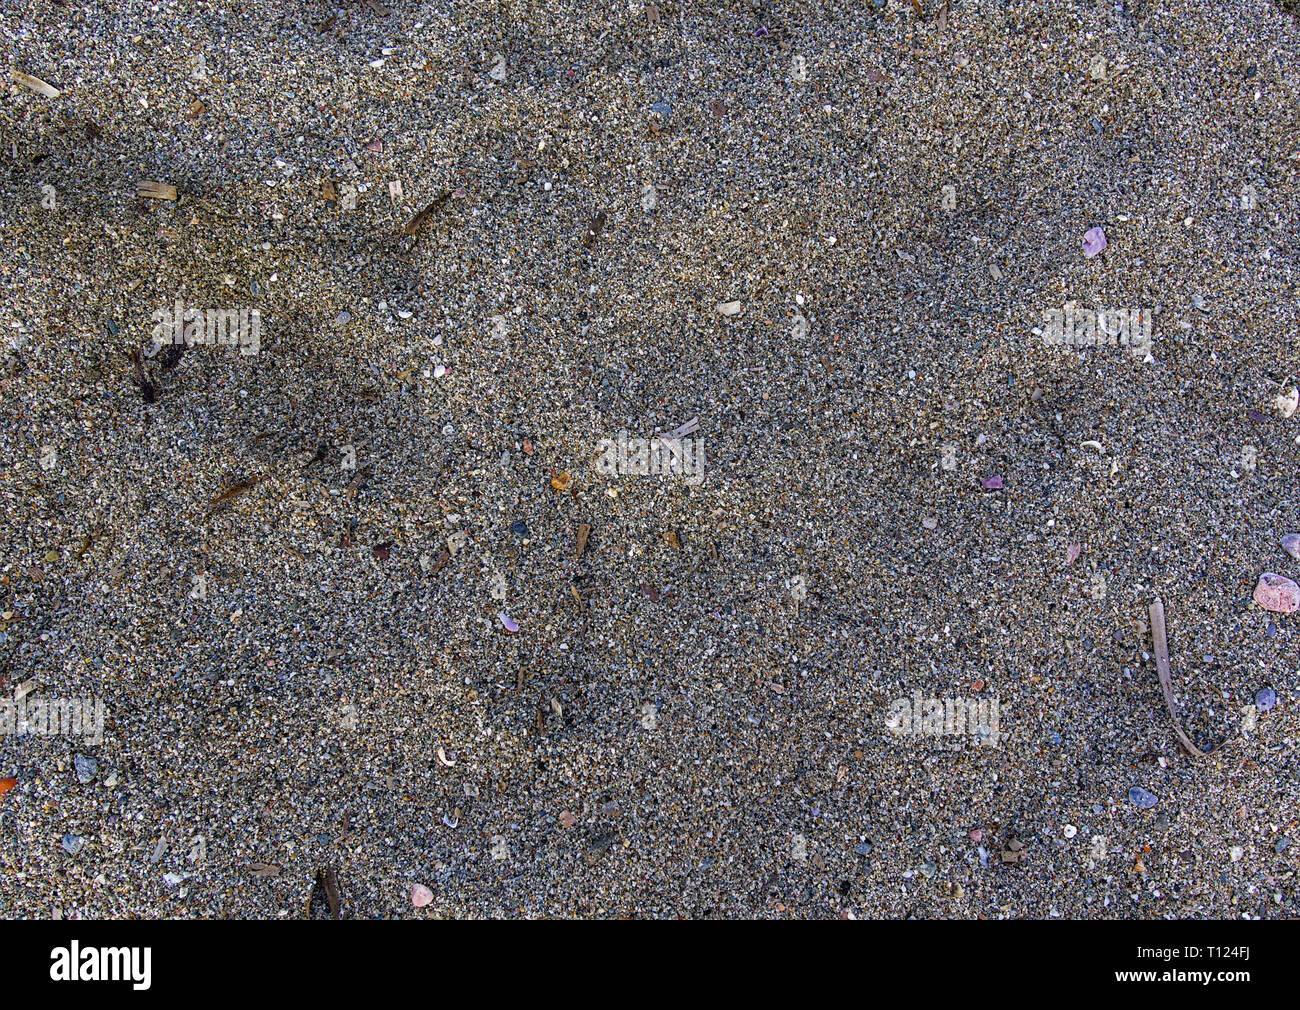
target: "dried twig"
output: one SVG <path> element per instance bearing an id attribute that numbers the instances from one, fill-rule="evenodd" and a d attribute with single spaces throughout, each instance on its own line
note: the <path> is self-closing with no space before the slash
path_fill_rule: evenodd
<path id="1" fill-rule="evenodd" d="M 451 195 L 451 191 L 446 191 L 432 201 L 408 221 L 403 229 L 403 233 L 408 236 L 416 236 L 427 222 L 430 217 L 445 204 Z"/>
<path id="2" fill-rule="evenodd" d="M 1163 603 L 1157 598 L 1151 605 L 1149 610 L 1152 636 L 1158 673 L 1164 697 L 1176 735 L 1185 749 L 1194 757 L 1204 757 L 1209 753 L 1199 749 L 1184 732 L 1178 719 L 1173 693 L 1171 672 L 1168 651 Z"/>
<path id="3" fill-rule="evenodd" d="M 218 506 L 241 495 L 266 479 L 267 474 L 261 474 L 237 483 L 228 488 L 220 494 L 210 503 L 210 507 L 203 519 L 207 519 L 215 513 Z"/>

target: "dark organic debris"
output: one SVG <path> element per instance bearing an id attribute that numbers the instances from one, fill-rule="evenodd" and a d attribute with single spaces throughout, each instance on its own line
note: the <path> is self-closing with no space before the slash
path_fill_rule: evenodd
<path id="1" fill-rule="evenodd" d="M 311 908 L 314 899 L 319 892 L 323 892 L 329 908 L 331 918 L 339 921 L 341 905 L 337 874 L 335 867 L 323 867 L 318 869 L 310 892 L 307 901 L 305 917 L 310 918 Z"/>
<path id="2" fill-rule="evenodd" d="M 184 344 L 170 344 L 163 350 L 158 359 L 160 367 L 163 372 L 170 372 L 176 368 L 187 349 Z"/>
<path id="3" fill-rule="evenodd" d="M 408 236 L 417 236 L 432 215 L 444 205 L 451 196 L 451 191 L 445 191 L 427 205 L 407 222 L 403 229 L 403 233 Z"/>
<path id="4" fill-rule="evenodd" d="M 134 367 L 136 383 L 139 389 L 142 400 L 149 405 L 157 401 L 157 392 L 156 387 L 150 379 L 145 370 L 141 353 L 139 349 L 134 349 L 131 353 L 131 357 Z"/>
<path id="5" fill-rule="evenodd" d="M 267 474 L 261 474 L 236 483 L 228 488 L 210 502 L 210 508 L 203 518 L 208 518 L 216 511 L 217 507 L 243 494 L 267 478 Z"/>
<path id="6" fill-rule="evenodd" d="M 604 228 L 607 218 L 606 211 L 600 210 L 589 224 L 582 243 L 586 246 L 591 246 Z"/>

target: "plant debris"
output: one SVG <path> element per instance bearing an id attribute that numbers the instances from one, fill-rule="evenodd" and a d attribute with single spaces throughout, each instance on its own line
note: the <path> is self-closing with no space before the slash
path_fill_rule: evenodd
<path id="1" fill-rule="evenodd" d="M 340 920 L 340 897 L 336 871 L 333 867 L 325 867 L 317 870 L 315 886 L 323 889 L 330 910 L 331 918 L 335 920 Z"/>
<path id="2" fill-rule="evenodd" d="M 12 79 L 30 90 L 52 99 L 60 97 L 61 91 L 53 86 L 38 78 L 15 69 L 11 71 Z"/>
<path id="3" fill-rule="evenodd" d="M 136 183 L 136 196 L 146 198 L 174 202 L 178 199 L 178 192 L 175 186 L 154 181 L 143 180 Z"/>
<path id="4" fill-rule="evenodd" d="M 1158 673 L 1163 694 L 1175 733 L 1183 747 L 1194 757 L 1204 757 L 1208 752 L 1201 751 L 1187 736 L 1183 730 L 1177 716 L 1174 697 L 1166 635 L 1165 615 L 1162 600 L 1156 599 L 1150 606 L 1149 611 L 1151 631 Z"/>
<path id="5" fill-rule="evenodd" d="M 583 239 L 584 246 L 591 246 L 605 227 L 607 216 L 605 210 L 600 210 L 589 223 Z"/>
<path id="6" fill-rule="evenodd" d="M 217 511 L 217 507 L 245 493 L 266 479 L 268 475 L 263 473 L 236 483 L 225 490 L 212 500 L 209 509 L 203 518 L 208 518 Z"/>

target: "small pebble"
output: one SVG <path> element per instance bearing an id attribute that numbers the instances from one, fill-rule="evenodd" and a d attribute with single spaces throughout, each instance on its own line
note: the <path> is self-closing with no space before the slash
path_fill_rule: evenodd
<path id="1" fill-rule="evenodd" d="M 1093 258 L 1107 247 L 1107 240 L 1103 228 L 1095 227 L 1088 230 L 1083 237 L 1083 250 L 1086 258 Z"/>
<path id="2" fill-rule="evenodd" d="M 78 781 L 82 784 L 89 784 L 94 778 L 98 771 L 98 762 L 93 758 L 77 753 L 74 757 L 74 765 Z"/>
<path id="3" fill-rule="evenodd" d="M 1263 608 L 1277 613 L 1293 613 L 1300 609 L 1300 586 L 1290 579 L 1270 572 L 1261 573 L 1253 597 L 1254 601 Z"/>
<path id="4" fill-rule="evenodd" d="M 411 901 L 413 906 L 417 908 L 421 908 L 430 904 L 433 899 L 433 892 L 426 886 L 422 884 L 414 884 L 411 890 Z"/>
<path id="5" fill-rule="evenodd" d="M 1296 560 L 1300 560 L 1300 534 L 1293 533 L 1283 537 L 1281 544 L 1284 551 L 1291 557 Z"/>
<path id="6" fill-rule="evenodd" d="M 70 854 L 75 855 L 82 849 L 84 842 L 82 837 L 68 833 L 63 836 L 61 843 L 63 848 Z"/>
<path id="7" fill-rule="evenodd" d="M 1129 790 L 1128 796 L 1130 800 L 1134 805 L 1144 809 L 1148 809 L 1155 806 L 1158 801 L 1157 797 L 1149 791 L 1141 787 L 1135 786 Z"/>
<path id="8" fill-rule="evenodd" d="M 1277 695 L 1273 688 L 1263 688 L 1256 693 L 1255 698 L 1255 702 L 1257 709 L 1261 712 L 1267 712 L 1271 710 L 1276 706 L 1277 700 Z"/>

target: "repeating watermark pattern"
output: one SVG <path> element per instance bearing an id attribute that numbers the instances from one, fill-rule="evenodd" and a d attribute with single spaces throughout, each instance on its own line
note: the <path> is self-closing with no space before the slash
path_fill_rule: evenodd
<path id="1" fill-rule="evenodd" d="M 1089 309 L 1068 303 L 1061 309 L 1047 309 L 1044 313 L 1045 327 L 1034 329 L 1034 333 L 1042 336 L 1044 345 L 1072 347 L 1116 346 L 1132 348 L 1136 354 L 1143 356 L 1150 354 L 1152 346 L 1152 313 L 1150 309 L 1134 308 Z"/>
<path id="2" fill-rule="evenodd" d="M 671 431 L 648 438 L 629 436 L 625 429 L 619 431 L 617 437 L 601 439 L 597 444 L 597 450 L 600 454 L 596 469 L 604 476 L 623 475 L 656 475 L 682 477 L 688 485 L 697 486 L 704 480 L 705 452 L 703 437 L 687 437 L 698 429 L 698 419 L 693 419 Z"/>
<path id="3" fill-rule="evenodd" d="M 145 347 L 145 357 L 152 357 L 166 344 L 192 346 L 199 344 L 238 346 L 241 354 L 251 356 L 259 353 L 261 346 L 261 315 L 257 309 L 223 309 L 186 307 L 181 299 L 177 298 L 173 306 L 167 306 L 154 311 L 150 318 L 156 323 L 151 333 L 151 343 Z"/>
<path id="4" fill-rule="evenodd" d="M 102 699 L 76 698 L 30 699 L 24 696 L 14 700 L 0 699 L 0 736 L 84 736 L 90 743 L 98 744 L 103 742 L 104 708 Z"/>
<path id="5" fill-rule="evenodd" d="M 1000 707 L 998 698 L 926 697 L 916 690 L 910 698 L 900 698 L 891 703 L 885 722 L 886 729 L 891 735 L 916 737 L 969 736 L 982 746 L 997 746 L 1000 738 L 999 721 Z"/>

